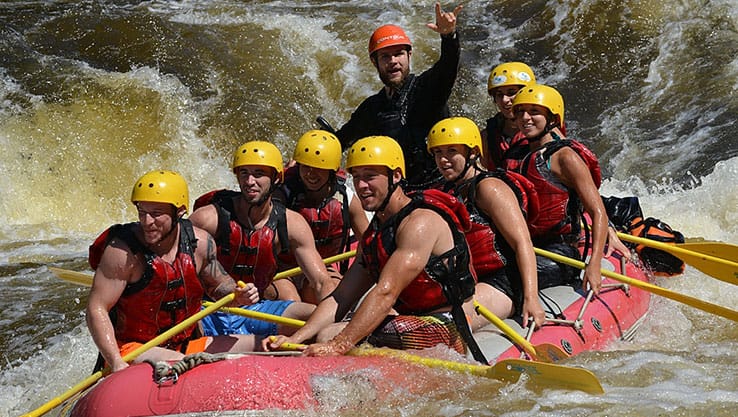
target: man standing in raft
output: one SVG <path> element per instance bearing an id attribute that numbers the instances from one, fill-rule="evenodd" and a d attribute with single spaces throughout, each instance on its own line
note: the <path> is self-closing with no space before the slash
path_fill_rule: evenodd
<path id="1" fill-rule="evenodd" d="M 95 271 L 86 312 L 87 325 L 102 357 L 114 372 L 129 367 L 122 357 L 199 311 L 204 293 L 215 299 L 219 299 L 235 291 L 236 295 L 233 305 L 250 305 L 260 300 L 254 284 L 247 284 L 245 288 L 238 288 L 216 259 L 215 242 L 207 232 L 194 226 L 182 217 L 187 213 L 189 196 L 186 182 L 179 174 L 169 171 L 152 171 L 141 177 L 134 185 L 131 200 L 138 210 L 139 222 L 111 226 L 90 247 L 90 264 Z M 195 324 L 158 347 L 154 347 L 138 357 L 135 362 L 147 360 L 180 360 L 185 353 L 230 351 L 235 352 L 253 351 L 255 344 L 255 336 L 205 337 L 192 340 L 196 326 Z"/>
<path id="2" fill-rule="evenodd" d="M 428 23 L 428 27 L 441 35 L 441 54 L 439 60 L 429 69 L 418 76 L 410 73 L 410 61 L 412 53 L 412 43 L 402 28 L 394 25 L 382 25 L 372 34 L 368 49 L 371 60 L 384 86 L 382 90 L 363 101 L 351 116 L 350 120 L 335 133 L 344 148 L 354 143 L 357 139 L 372 135 L 392 136 L 403 148 L 405 159 L 408 163 L 405 175 L 409 189 L 422 189 L 437 186 L 441 181 L 432 158 L 427 154 L 425 138 L 432 125 L 449 116 L 447 103 L 457 76 L 460 53 L 459 41 L 456 29 L 456 18 L 463 6 L 457 6 L 452 13 L 442 11 L 440 4 L 435 3 L 436 24 Z"/>
<path id="3" fill-rule="evenodd" d="M 402 150 L 397 142 L 387 136 L 375 136 L 358 140 L 348 152 L 346 168 L 352 176 L 354 187 L 364 209 L 376 213 L 361 240 L 357 257 L 334 292 L 322 301 L 305 325 L 289 338 L 282 336 L 271 342 L 263 341 L 265 349 L 276 349 L 284 342 L 299 343 L 317 337 L 318 343 L 306 347 L 305 354 L 318 356 L 343 355 L 363 339 L 376 346 L 385 346 L 397 349 L 422 349 L 444 344 L 463 354 L 467 344 L 478 360 L 485 361 L 473 340 L 461 305 L 473 295 L 476 279 L 470 267 L 469 251 L 463 232 L 470 227 L 468 214 L 463 205 L 450 195 L 434 189 L 407 195 L 403 188 L 405 166 Z M 341 320 L 363 298 L 361 303 L 349 322 L 334 323 Z"/>

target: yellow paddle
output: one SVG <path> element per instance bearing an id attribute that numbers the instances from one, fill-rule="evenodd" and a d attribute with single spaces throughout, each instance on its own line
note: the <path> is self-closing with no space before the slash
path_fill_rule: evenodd
<path id="1" fill-rule="evenodd" d="M 407 352 L 383 348 L 353 348 L 348 354 L 352 356 L 379 356 L 390 357 L 434 368 L 442 368 L 457 372 L 469 373 L 473 375 L 514 383 L 524 374 L 528 376 L 530 383 L 539 387 L 582 391 L 591 394 L 603 394 L 604 390 L 596 376 L 589 371 L 583 368 L 565 366 L 549 363 L 518 359 L 507 359 L 499 361 L 492 366 L 464 363 L 414 355 Z"/>
<path id="2" fill-rule="evenodd" d="M 351 356 L 383 356 L 402 360 L 433 368 L 443 368 L 457 372 L 464 372 L 479 376 L 513 383 L 518 381 L 522 374 L 527 374 L 534 385 L 547 388 L 554 388 L 583 391 L 592 394 L 602 394 L 604 391 L 599 381 L 594 374 L 585 369 L 519 359 L 506 359 L 498 362 L 493 366 L 477 365 L 414 355 L 407 352 L 393 349 L 381 348 L 357 347 L 346 353 Z M 283 343 L 278 350 L 301 350 L 307 346 L 303 344 Z"/>
<path id="3" fill-rule="evenodd" d="M 211 302 L 202 310 L 123 357 L 123 361 L 130 362 L 151 348 L 160 344 L 184 330 L 204 317 L 217 310 L 223 308 L 234 299 L 235 294 L 230 294 L 215 302 Z M 110 371 L 106 368 L 91 375 L 63 394 L 53 399 L 37 409 L 23 416 L 33 417 L 42 415 L 59 405 L 77 393 L 87 388 Z M 48 267 L 51 271 L 61 278 L 74 283 L 91 286 L 93 277 L 89 274 L 52 267 Z M 302 326 L 305 322 L 279 316 L 239 309 L 239 313 L 264 320 L 268 316 L 273 321 L 295 326 Z M 356 255 L 357 251 L 353 250 L 322 260 L 327 264 L 338 262 Z M 283 271 L 275 275 L 274 279 L 280 279 L 299 274 L 301 271 L 299 267 Z"/>
<path id="4" fill-rule="evenodd" d="M 305 321 L 256 311 L 235 307 L 222 307 L 218 310 L 220 311 L 236 315 L 239 315 L 252 318 L 259 320 L 298 328 L 304 326 Z M 206 301 L 201 304 L 206 307 L 211 305 L 214 303 Z"/>
<path id="5" fill-rule="evenodd" d="M 706 274 L 723 281 L 734 285 L 738 285 L 738 263 L 728 260 L 705 254 L 685 249 L 683 247 L 634 236 L 629 234 L 618 232 L 617 235 L 622 240 L 658 249 L 672 254 L 690 265 Z"/>
<path id="6" fill-rule="evenodd" d="M 689 238 L 685 243 L 675 244 L 679 247 L 701 253 L 710 255 L 727 260 L 735 262 L 738 262 L 738 245 L 726 243 L 718 241 L 711 241 L 700 238 Z"/>
<path id="7" fill-rule="evenodd" d="M 48 267 L 49 270 L 60 278 L 69 282 L 75 283 L 80 285 L 91 286 L 92 284 L 93 274 L 80 272 L 54 267 Z M 323 259 L 323 264 L 330 264 L 342 261 L 356 255 L 356 250 L 353 250 L 346 252 Z M 301 273 L 301 270 L 298 266 L 278 273 L 274 276 L 274 280 L 282 279 L 297 275 Z"/>
<path id="8" fill-rule="evenodd" d="M 494 366 L 471 364 L 421 356 L 399 350 L 384 348 L 358 347 L 350 350 L 346 355 L 355 356 L 379 356 L 397 359 L 433 368 L 440 368 L 513 383 L 518 381 L 522 374 L 526 374 L 534 385 L 546 388 L 553 388 L 583 391 L 592 394 L 602 394 L 604 391 L 599 381 L 594 374 L 585 369 L 519 359 L 507 359 L 497 362 Z M 285 343 L 279 346 L 279 350 L 301 350 L 307 345 L 301 344 Z"/>
<path id="9" fill-rule="evenodd" d="M 235 298 L 235 294 L 232 293 L 223 297 L 204 309 L 186 319 L 123 357 L 123 361 L 130 362 L 153 347 L 157 346 L 191 326 L 204 317 L 211 313 L 228 304 Z M 61 395 L 51 400 L 42 406 L 20 417 L 33 417 L 40 416 L 51 410 L 76 394 L 92 385 L 103 376 L 109 374 L 110 370 L 108 367 L 91 375 Z"/>
<path id="10" fill-rule="evenodd" d="M 476 311 L 496 326 L 518 346 L 524 350 L 533 360 L 538 360 L 550 363 L 555 363 L 560 361 L 569 357 L 567 353 L 557 346 L 550 343 L 543 343 L 538 345 L 534 345 L 519 334 L 501 319 L 474 299 L 473 303 Z"/>
<path id="11" fill-rule="evenodd" d="M 688 296 L 660 287 L 604 269 L 600 269 L 602 275 L 644 290 L 691 306 L 709 313 L 717 315 L 734 321 L 738 321 L 738 311 L 733 310 Z M 557 262 L 563 263 L 583 270 L 586 266 L 583 262 L 551 252 L 537 248 L 533 248 L 536 254 L 547 257 Z"/>

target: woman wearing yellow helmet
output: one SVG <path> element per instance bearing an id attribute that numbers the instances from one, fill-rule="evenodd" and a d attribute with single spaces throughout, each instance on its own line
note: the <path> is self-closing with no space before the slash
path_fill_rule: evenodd
<path id="1" fill-rule="evenodd" d="M 536 80 L 532 69 L 523 62 L 506 62 L 495 67 L 490 73 L 487 85 L 488 92 L 494 101 L 499 112 L 486 121 L 486 126 L 481 133 L 482 140 L 486 157 L 486 164 L 489 169 L 500 168 L 514 170 L 520 160 L 527 152 L 527 143 L 522 135 L 518 131 L 512 110 L 512 100 L 520 89 L 528 85 L 535 84 Z"/>
<path id="2" fill-rule="evenodd" d="M 539 195 L 540 211 L 537 220 L 531 224 L 531 235 L 535 244 L 556 242 L 577 243 L 579 239 L 580 225 L 584 220 L 583 213 L 587 214 L 591 220 L 591 236 L 585 235 L 591 246 L 591 256 L 585 271 L 583 286 L 598 293 L 601 287 L 600 263 L 605 251 L 605 245 L 608 238 L 608 217 L 598 190 L 601 180 L 600 171 L 596 156 L 581 143 L 566 138 L 560 127 L 564 124 L 564 102 L 560 93 L 550 86 L 535 84 L 524 88 L 513 98 L 513 110 L 519 130 L 529 142 L 529 153 L 522 162 L 519 171 L 535 185 Z M 616 248 L 624 254 L 630 255 L 617 237 L 610 235 L 610 248 Z"/>
<path id="3" fill-rule="evenodd" d="M 351 231 L 356 236 L 362 235 L 369 223 L 364 211 L 351 189 L 346 186 L 346 175 L 340 168 L 342 154 L 340 142 L 334 134 L 323 130 L 309 130 L 298 139 L 293 154 L 295 165 L 285 169 L 285 180 L 274 197 L 283 200 L 288 208 L 300 213 L 307 221 L 312 230 L 318 252 L 325 258 L 350 250 L 351 243 Z M 289 279 L 276 281 L 273 284 L 280 298 L 299 300 L 317 304 L 319 299 L 313 288 L 306 284 L 304 276 L 300 275 Z M 347 266 L 347 261 L 341 265 L 333 265 L 328 268 L 334 278 L 338 279 Z M 291 268 L 297 265 L 293 256 L 280 257 L 282 268 Z"/>
<path id="4" fill-rule="evenodd" d="M 473 265 L 479 282 L 475 285 L 475 300 L 492 310 L 496 315 L 505 318 L 515 314 L 522 315 L 525 324 L 531 318 L 538 328 L 544 323 L 544 312 L 538 297 L 538 280 L 536 270 L 536 260 L 526 222 L 526 216 L 535 217 L 537 210 L 537 200 L 531 187 L 527 191 L 523 184 L 524 179 L 517 174 L 500 170 L 489 172 L 483 169 L 478 162 L 483 158 L 481 137 L 478 127 L 472 120 L 462 117 L 452 117 L 438 122 L 431 130 L 428 136 L 428 150 L 434 157 L 437 166 L 446 181 L 445 189 L 464 203 L 470 215 L 472 226 L 466 233 Z M 484 318 L 474 313 L 474 306 L 469 302 L 464 304 L 473 331 L 489 323 Z"/>

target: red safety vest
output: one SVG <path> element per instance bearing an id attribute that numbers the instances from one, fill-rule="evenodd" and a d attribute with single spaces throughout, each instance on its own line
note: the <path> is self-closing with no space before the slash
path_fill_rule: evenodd
<path id="1" fill-rule="evenodd" d="M 345 173 L 340 169 L 335 176 L 335 193 L 325 199 L 316 206 L 312 205 L 307 205 L 305 199 L 306 193 L 303 185 L 299 178 L 298 166 L 286 169 L 284 189 L 288 196 L 287 207 L 301 214 L 307 221 L 311 228 L 317 249 L 323 258 L 330 257 L 348 250 L 350 231 L 349 200 L 345 185 Z M 295 266 L 294 256 L 290 259 L 279 258 L 289 265 Z"/>
<path id="2" fill-rule="evenodd" d="M 553 175 L 549 167 L 549 162 L 552 155 L 565 146 L 572 148 L 583 160 L 588 168 L 597 189 L 601 184 L 601 172 L 596 156 L 585 146 L 579 142 L 569 139 L 564 139 L 547 143 L 544 147 L 528 155 L 520 168 L 522 174 L 533 183 L 538 194 L 539 206 L 539 214 L 537 220 L 528 223 L 532 238 L 542 238 L 563 235 L 578 234 L 580 230 L 580 214 L 582 210 L 581 202 L 575 191 L 571 190 Z"/>
<path id="3" fill-rule="evenodd" d="M 476 277 L 470 266 L 467 244 L 463 233 L 471 227 L 468 214 L 465 207 L 455 198 L 439 190 L 431 189 L 410 194 L 412 201 L 393 216 L 380 224 L 375 216 L 362 238 L 363 252 L 362 262 L 374 279 L 378 280 L 380 272 L 396 248 L 395 234 L 403 219 L 417 208 L 431 209 L 443 217 L 448 223 L 454 237 L 455 247 L 441 256 L 431 256 L 425 268 L 400 294 L 394 308 L 398 313 L 420 315 L 451 304 L 445 293 L 452 293 L 462 301 L 473 294 Z M 448 287 L 444 292 L 443 284 Z"/>
<path id="4" fill-rule="evenodd" d="M 197 272 L 194 257 L 194 252 L 197 242 L 190 220 L 180 219 L 180 239 L 176 258 L 171 264 L 166 262 L 149 250 L 137 239 L 134 231 L 138 223 L 112 226 L 101 234 L 89 248 L 89 261 L 92 268 L 96 269 L 105 249 L 113 238 L 121 239 L 134 254 L 142 253 L 146 264 L 143 276 L 136 282 L 128 285 L 110 313 L 115 331 L 116 340 L 119 345 L 131 342 L 145 343 L 196 313 L 200 310 L 204 291 Z M 192 325 L 186 330 L 171 338 L 161 346 L 178 350 L 192 335 L 196 325 Z"/>
<path id="5" fill-rule="evenodd" d="M 504 120 L 502 114 L 499 113 L 487 121 L 486 129 L 487 133 L 487 165 L 490 170 L 499 168 L 514 171 L 518 169 L 528 152 L 529 147 L 527 138 L 520 132 L 516 133 L 511 139 L 503 135 Z"/>
<path id="6" fill-rule="evenodd" d="M 478 184 L 486 178 L 497 178 L 503 180 L 514 192 L 525 218 L 533 220 L 538 217 L 538 200 L 536 191 L 533 184 L 520 174 L 500 169 L 481 173 L 471 179 L 458 184 L 450 184 L 449 192 L 464 203 L 469 213 L 472 225 L 470 230 L 465 234 L 471 252 L 474 269 L 479 277 L 492 273 L 504 267 L 515 254 L 503 237 L 498 234 L 498 230 L 488 215 L 479 209 L 476 203 L 476 195 Z"/>
<path id="7" fill-rule="evenodd" d="M 252 229 L 238 222 L 233 203 L 235 197 L 239 196 L 239 192 L 226 190 L 216 190 L 199 197 L 195 204 L 195 209 L 211 203 L 216 207 L 218 215 L 218 224 L 215 236 L 218 260 L 234 280 L 249 283 L 254 283 L 262 297 L 265 289 L 269 287 L 278 269 L 277 260 L 280 255 L 289 252 L 289 242 L 286 223 L 286 210 L 283 204 L 276 200 L 272 199 L 272 210 L 266 224 L 259 229 Z M 278 235 L 281 249 L 278 253 L 275 239 Z"/>

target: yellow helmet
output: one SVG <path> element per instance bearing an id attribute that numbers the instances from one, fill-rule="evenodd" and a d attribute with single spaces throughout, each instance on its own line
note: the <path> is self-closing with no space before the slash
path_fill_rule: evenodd
<path id="1" fill-rule="evenodd" d="M 177 173 L 172 171 L 160 170 L 149 172 L 143 175 L 134 185 L 131 196 L 131 200 L 134 204 L 138 202 L 146 202 L 169 203 L 173 205 L 178 209 L 184 207 L 186 211 L 188 210 L 189 198 L 188 187 L 184 178 Z"/>
<path id="2" fill-rule="evenodd" d="M 399 168 L 403 177 L 405 176 L 405 164 L 403 152 L 399 144 L 393 139 L 387 136 L 370 136 L 359 140 L 352 145 L 348 152 L 346 168 L 350 169 L 354 167 L 374 165 L 386 166 L 392 170 Z"/>
<path id="3" fill-rule="evenodd" d="M 477 148 L 481 157 L 483 150 L 481 136 L 478 126 L 470 119 L 463 117 L 451 117 L 438 122 L 432 127 L 428 136 L 427 145 L 428 152 L 430 153 L 432 148 L 444 145 L 465 145 L 472 149 Z"/>
<path id="4" fill-rule="evenodd" d="M 301 136 L 296 145 L 293 156 L 293 159 L 300 164 L 312 167 L 337 171 L 340 166 L 342 151 L 340 142 L 334 134 L 323 130 L 310 130 Z"/>
<path id="5" fill-rule="evenodd" d="M 488 91 L 491 95 L 493 89 L 500 87 L 513 85 L 526 86 L 537 83 L 532 69 L 527 65 L 520 62 L 507 62 L 496 66 L 491 72 L 488 79 Z"/>
<path id="6" fill-rule="evenodd" d="M 283 176 L 284 168 L 281 151 L 273 144 L 265 141 L 251 141 L 243 144 L 234 152 L 233 159 L 232 168 L 234 172 L 238 167 L 246 165 L 259 165 L 271 167 L 275 169 L 277 173 L 277 177 L 279 181 L 283 180 Z"/>
<path id="7" fill-rule="evenodd" d="M 526 87 L 520 90 L 513 100 L 513 111 L 515 111 L 515 107 L 521 104 L 533 104 L 542 106 L 548 109 L 554 115 L 559 115 L 559 124 L 563 126 L 564 122 L 564 102 L 560 93 L 552 87 L 540 84 L 535 84 Z"/>

